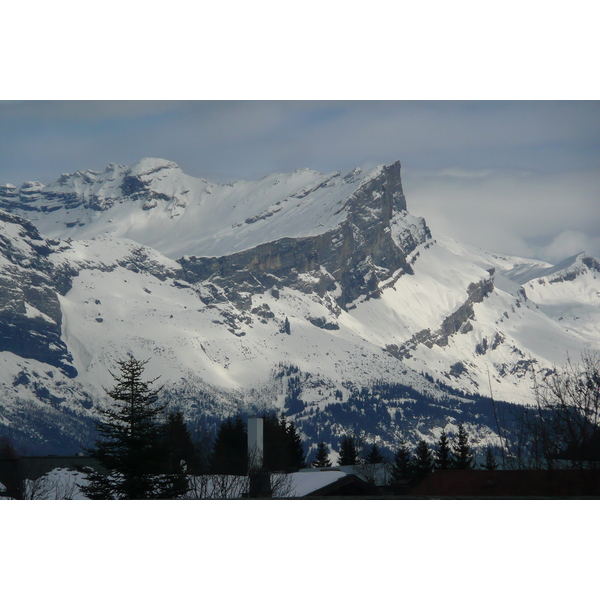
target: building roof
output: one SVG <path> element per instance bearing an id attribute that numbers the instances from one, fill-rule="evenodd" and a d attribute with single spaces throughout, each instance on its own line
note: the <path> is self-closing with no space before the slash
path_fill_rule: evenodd
<path id="1" fill-rule="evenodd" d="M 294 488 L 292 497 L 309 497 L 352 496 L 376 495 L 377 491 L 374 485 L 367 482 L 363 479 L 342 467 L 329 467 L 327 468 L 315 468 L 303 469 L 296 473 L 292 473 Z"/>

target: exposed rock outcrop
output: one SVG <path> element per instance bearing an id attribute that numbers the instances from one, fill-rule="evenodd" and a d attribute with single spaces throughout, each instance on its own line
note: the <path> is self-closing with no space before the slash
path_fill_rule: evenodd
<path id="1" fill-rule="evenodd" d="M 0 249 L 4 262 L 0 277 L 0 351 L 7 351 L 26 358 L 31 358 L 58 367 L 71 378 L 77 375 L 70 352 L 61 338 L 62 313 L 54 281 L 54 267 L 47 257 L 53 250 L 50 242 L 42 239 L 34 226 L 26 220 L 0 211 Z"/>
<path id="2" fill-rule="evenodd" d="M 304 238 L 285 238 L 260 245 L 240 253 L 219 257 L 185 257 L 179 260 L 188 282 L 214 281 L 224 285 L 226 281 L 234 282 L 241 290 L 256 291 L 280 284 L 305 291 L 313 291 L 323 296 L 325 292 L 339 289 L 338 303 L 344 308 L 359 297 L 373 294 L 381 283 L 399 271 L 411 273 L 412 269 L 406 257 L 431 236 L 424 221 L 401 239 L 392 237 L 392 219 L 400 217 L 407 211 L 400 176 L 400 162 L 381 169 L 381 170 L 362 184 L 340 209 L 347 212 L 347 217 L 339 226 L 323 234 Z M 311 274 L 310 283 L 301 275 Z"/>

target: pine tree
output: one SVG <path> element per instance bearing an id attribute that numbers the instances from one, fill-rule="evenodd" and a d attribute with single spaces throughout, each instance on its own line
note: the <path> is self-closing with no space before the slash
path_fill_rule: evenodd
<path id="1" fill-rule="evenodd" d="M 194 447 L 194 465 L 191 471 L 195 475 L 210 473 L 210 469 L 212 450 L 214 442 L 214 436 L 211 432 L 209 427 L 205 422 L 197 421 L 192 424 L 190 429 L 192 440 Z"/>
<path id="2" fill-rule="evenodd" d="M 288 450 L 289 460 L 288 467 L 295 470 L 307 467 L 306 466 L 306 455 L 301 437 L 297 430 L 293 421 L 290 421 L 287 425 L 286 432 L 288 443 Z"/>
<path id="3" fill-rule="evenodd" d="M 181 479 L 176 476 L 161 473 L 165 458 L 164 430 L 158 419 L 166 406 L 158 402 L 158 394 L 161 388 L 151 388 L 156 380 L 143 381 L 142 377 L 147 361 L 140 361 L 129 355 L 128 359 L 116 362 L 121 373 L 113 376 L 117 384 L 110 390 L 105 390 L 114 403 L 110 408 L 100 410 L 102 418 L 96 425 L 99 436 L 93 448 L 88 450 L 88 454 L 100 462 L 103 472 L 86 469 L 87 484 L 80 486 L 87 497 L 93 499 L 154 499 L 179 497 L 187 490 L 187 483 L 182 487 Z"/>
<path id="4" fill-rule="evenodd" d="M 165 433 L 166 455 L 167 468 L 166 472 L 171 473 L 196 472 L 198 467 L 197 463 L 196 450 L 189 430 L 184 418 L 183 414 L 179 409 L 168 414 L 167 421 L 165 425 Z"/>
<path id="5" fill-rule="evenodd" d="M 301 437 L 292 421 L 287 421 L 283 412 L 278 419 L 275 415 L 263 415 L 264 447 L 264 465 L 266 470 L 274 471 L 291 470 L 297 470 L 306 466 L 306 455 Z"/>
<path id="6" fill-rule="evenodd" d="M 464 427 L 463 423 L 460 423 L 456 439 L 452 450 L 453 468 L 458 469 L 474 469 L 474 458 L 472 450 L 468 442 L 468 435 Z"/>
<path id="7" fill-rule="evenodd" d="M 397 482 L 409 480 L 413 476 L 412 459 L 411 454 L 406 445 L 406 441 L 402 440 L 395 454 L 394 461 L 392 468 L 392 481 Z"/>
<path id="8" fill-rule="evenodd" d="M 446 470 L 452 468 L 452 455 L 451 450 L 446 432 L 443 430 L 440 436 L 440 439 L 435 453 L 434 468 L 438 470 Z"/>
<path id="9" fill-rule="evenodd" d="M 355 442 L 353 438 L 349 436 L 344 436 L 340 443 L 340 447 L 338 463 L 341 466 L 356 465 L 358 458 L 358 453 Z"/>
<path id="10" fill-rule="evenodd" d="M 498 464 L 496 460 L 495 456 L 490 446 L 486 450 L 485 458 L 485 462 L 483 466 L 486 470 L 495 470 L 498 468 Z"/>
<path id="11" fill-rule="evenodd" d="M 8 436 L 3 436 L 0 439 L 0 459 L 14 459 L 18 458 L 18 454 L 11 440 Z"/>
<path id="12" fill-rule="evenodd" d="M 433 469 L 433 454 L 427 443 L 423 439 L 416 445 L 415 455 L 413 463 L 414 474 L 415 478 L 420 479 L 425 477 L 431 473 Z"/>
<path id="13" fill-rule="evenodd" d="M 212 449 L 210 464 L 210 469 L 212 473 L 219 474 L 246 475 L 248 467 L 247 462 L 247 431 L 245 423 L 239 415 L 234 419 L 228 417 L 220 426 Z"/>
<path id="14" fill-rule="evenodd" d="M 324 441 L 318 443 L 316 452 L 315 457 L 315 461 L 313 461 L 312 466 L 318 468 L 332 467 L 331 461 L 328 459 L 329 453 L 329 449 Z"/>
<path id="15" fill-rule="evenodd" d="M 263 415 L 264 449 L 264 469 L 270 471 L 279 471 L 287 469 L 289 465 L 289 441 L 287 435 L 287 423 L 283 414 L 278 418 L 274 415 Z"/>
<path id="16" fill-rule="evenodd" d="M 384 458 L 376 444 L 373 444 L 370 450 L 365 459 L 367 464 L 378 464 L 383 462 Z"/>

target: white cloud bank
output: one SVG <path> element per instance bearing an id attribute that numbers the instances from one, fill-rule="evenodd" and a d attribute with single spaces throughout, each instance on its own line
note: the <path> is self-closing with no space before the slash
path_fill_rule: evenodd
<path id="1" fill-rule="evenodd" d="M 600 173 L 596 170 L 584 170 L 550 174 L 527 171 L 486 169 L 476 170 L 447 168 L 439 171 L 404 172 L 403 180 L 409 210 L 417 215 L 424 216 L 433 231 L 490 251 L 540 259 L 555 263 L 582 250 L 600 257 Z"/>

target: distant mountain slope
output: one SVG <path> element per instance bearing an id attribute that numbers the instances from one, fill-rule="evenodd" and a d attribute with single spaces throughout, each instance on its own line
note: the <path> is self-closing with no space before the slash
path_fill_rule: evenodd
<path id="1" fill-rule="evenodd" d="M 185 255 L 220 256 L 242 251 L 260 244 L 287 237 L 297 238 L 311 236 L 334 228 L 347 216 L 348 202 L 381 173 L 382 167 L 364 175 L 359 168 L 343 177 L 338 173 L 322 174 L 305 168 L 290 174 L 272 174 L 256 182 L 241 181 L 230 184 L 215 184 L 185 175 L 175 163 L 158 159 L 144 159 L 132 167 L 111 164 L 102 173 L 89 171 L 64 174 L 55 182 L 47 186 L 34 182 L 25 183 L 19 188 L 12 186 L 0 186 L 0 208 L 32 220 L 43 234 L 51 237 L 85 239 L 97 236 L 125 237 L 154 248 L 169 257 L 178 258 Z M 405 207 L 401 186 L 395 198 L 399 208 Z M 386 168 L 398 173 L 393 179 L 399 183 L 400 164 Z"/>
<path id="2" fill-rule="evenodd" d="M 189 419 L 214 419 L 240 411 L 283 410 L 296 419 L 306 438 L 326 433 L 331 444 L 348 429 L 391 449 L 401 434 L 415 441 L 465 419 L 479 445 L 494 439 L 489 397 L 520 404 L 532 400 L 532 375 L 581 352 L 600 349 L 600 280 L 597 260 L 584 254 L 556 266 L 526 259 L 498 256 L 432 234 L 423 219 L 409 214 L 402 189 L 399 162 L 369 172 L 325 175 L 306 170 L 223 186 L 188 177 L 171 162 L 148 158 L 132 167 L 110 165 L 103 173 L 77 172 L 47 186 L 30 184 L 0 188 L 0 233 L 0 389 L 0 432 L 11 431 L 42 447 L 72 447 L 92 435 L 91 420 L 106 399 L 101 386 L 111 386 L 110 368 L 129 351 L 146 360 L 152 376 L 160 375 L 173 405 L 181 405 Z"/>

